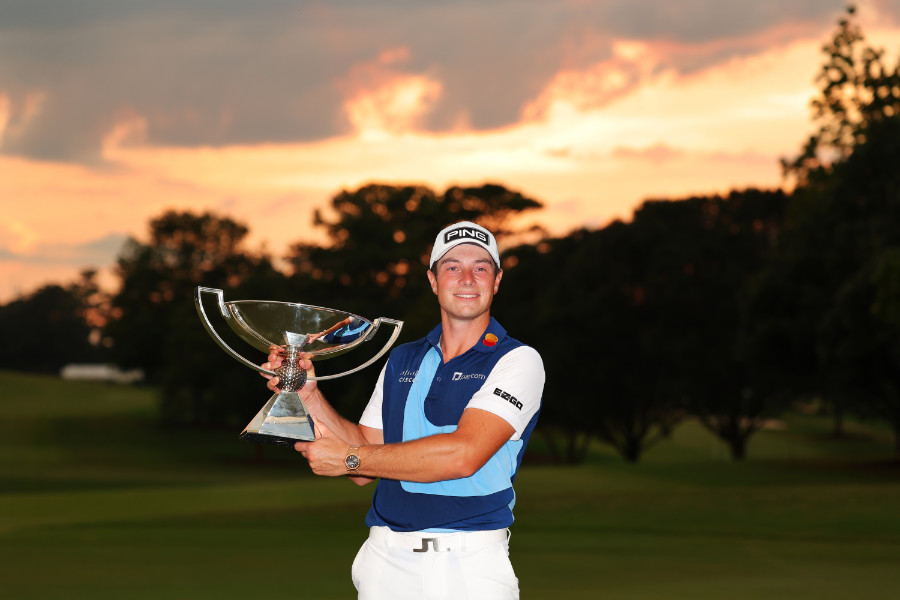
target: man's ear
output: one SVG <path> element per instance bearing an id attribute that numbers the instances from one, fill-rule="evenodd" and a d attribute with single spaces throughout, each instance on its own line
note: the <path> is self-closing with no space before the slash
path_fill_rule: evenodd
<path id="1" fill-rule="evenodd" d="M 426 273 L 432 290 L 435 295 L 437 294 L 437 280 L 435 275 L 432 270 L 428 269 Z"/>

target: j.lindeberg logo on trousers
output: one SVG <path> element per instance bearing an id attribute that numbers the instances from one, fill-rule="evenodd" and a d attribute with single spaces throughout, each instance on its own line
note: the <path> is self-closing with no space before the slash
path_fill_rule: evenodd
<path id="1" fill-rule="evenodd" d="M 522 411 L 523 405 L 518 399 L 507 392 L 495 387 L 494 394 L 506 400 L 511 404 L 515 406 Z"/>

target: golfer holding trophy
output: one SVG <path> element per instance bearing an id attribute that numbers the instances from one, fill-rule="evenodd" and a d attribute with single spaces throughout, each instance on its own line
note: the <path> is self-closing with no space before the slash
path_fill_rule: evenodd
<path id="1" fill-rule="evenodd" d="M 352 564 L 352 579 L 361 600 L 508 599 L 519 598 L 518 582 L 509 559 L 509 528 L 513 521 L 514 480 L 539 413 L 545 376 L 541 358 L 535 350 L 510 337 L 489 312 L 503 276 L 495 236 L 476 223 L 462 222 L 444 228 L 436 237 L 426 274 L 440 308 L 440 323 L 425 337 L 392 350 L 358 425 L 340 416 L 326 399 L 313 369 L 317 346 L 299 347 L 296 359 L 279 347 L 261 367 L 275 396 L 294 387 L 313 424 L 315 440 L 294 442 L 294 448 L 308 461 L 313 472 L 323 476 L 345 476 L 361 486 L 378 479 L 366 521 L 370 533 Z M 280 372 L 290 360 L 308 375 L 295 381 L 292 367 L 284 378 Z M 351 321 L 338 328 L 352 326 L 355 315 L 337 315 L 325 330 L 350 316 Z M 339 352 L 369 336 L 343 344 L 336 337 Z"/>

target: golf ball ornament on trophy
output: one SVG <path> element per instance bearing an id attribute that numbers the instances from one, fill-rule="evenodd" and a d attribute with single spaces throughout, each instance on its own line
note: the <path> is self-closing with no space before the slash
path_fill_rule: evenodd
<path id="1" fill-rule="evenodd" d="M 245 300 L 225 302 L 222 289 L 197 287 L 194 299 L 202 324 L 213 339 L 224 351 L 242 364 L 256 371 L 279 377 L 279 389 L 266 403 L 240 435 L 243 440 L 290 446 L 299 441 L 315 440 L 314 424 L 298 392 L 307 380 L 328 380 L 351 374 L 371 365 L 387 352 L 399 335 L 403 322 L 381 317 L 372 321 L 353 314 L 332 309 L 288 302 Z M 342 373 L 310 377 L 299 365 L 301 354 L 309 356 L 311 360 L 330 358 L 352 350 L 373 337 L 382 324 L 393 326 L 391 336 L 377 354 L 359 366 Z M 204 294 L 215 296 L 219 313 L 235 334 L 255 348 L 269 354 L 274 346 L 282 359 L 281 367 L 276 370 L 263 369 L 231 348 L 216 331 L 208 317 L 203 302 Z"/>

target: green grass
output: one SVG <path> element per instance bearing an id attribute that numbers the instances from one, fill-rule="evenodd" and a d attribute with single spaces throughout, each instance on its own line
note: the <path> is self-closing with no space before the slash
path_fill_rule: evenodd
<path id="1" fill-rule="evenodd" d="M 366 533 L 362 522 L 372 489 L 310 475 L 302 459 L 287 449 L 268 448 L 266 462 L 256 462 L 252 446 L 238 440 L 236 431 L 166 430 L 156 424 L 152 389 L 61 381 L 57 379 L 0 372 L 0 597 L 12 599 L 79 598 L 354 598 L 348 569 Z M 596 445 L 584 466 L 527 465 L 520 473 L 511 553 L 525 598 L 582 599 L 792 599 L 896 598 L 900 592 L 900 467 L 887 431 L 854 423 L 846 440 L 832 439 L 828 419 L 791 413 L 778 427 L 760 432 L 750 441 L 748 461 L 732 464 L 723 446 L 694 422 L 685 423 L 635 465 L 623 463 L 608 447 Z"/>

